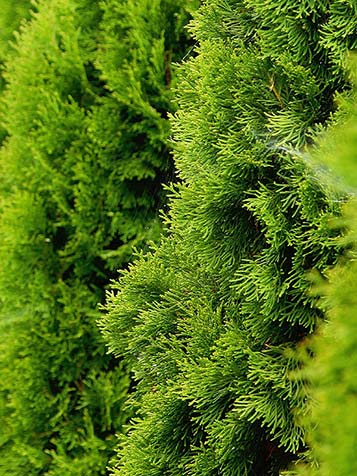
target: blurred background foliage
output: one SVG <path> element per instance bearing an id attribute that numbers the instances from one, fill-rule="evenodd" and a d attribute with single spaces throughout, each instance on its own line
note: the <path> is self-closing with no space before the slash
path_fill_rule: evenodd
<path id="1" fill-rule="evenodd" d="M 166 202 L 162 184 L 174 178 L 169 139 L 171 131 L 166 117 L 176 109 L 171 90 L 176 81 L 176 62 L 183 58 L 192 46 L 185 28 L 196 2 L 181 0 L 104 0 L 39 0 L 30 21 L 23 25 L 6 63 L 3 74 L 6 84 L 1 100 L 1 120 L 4 136 L 0 157 L 0 272 L 1 306 L 0 381 L 1 407 L 0 475 L 32 475 L 98 475 L 107 473 L 108 459 L 116 442 L 116 435 L 132 412 L 123 406 L 129 386 L 128 372 L 118 360 L 108 355 L 96 325 L 98 306 L 111 277 L 131 259 L 133 248 L 147 248 L 149 242 L 158 240 L 161 228 L 158 212 Z"/>

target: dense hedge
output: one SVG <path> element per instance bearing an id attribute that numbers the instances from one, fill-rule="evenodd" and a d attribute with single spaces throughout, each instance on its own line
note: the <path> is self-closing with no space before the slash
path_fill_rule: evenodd
<path id="1" fill-rule="evenodd" d="M 5 476 L 60 475 L 86 476 L 104 474 L 115 440 L 130 412 L 123 407 L 129 383 L 126 370 L 112 357 L 108 357 L 96 326 L 97 308 L 110 277 L 130 259 L 133 247 L 146 247 L 149 241 L 158 239 L 161 226 L 157 214 L 166 201 L 160 185 L 173 177 L 169 140 L 168 111 L 174 111 L 170 87 L 175 81 L 175 67 L 171 64 L 181 60 L 189 50 L 190 44 L 184 28 L 195 2 L 183 0 L 112 0 L 100 1 L 78 0 L 42 0 L 37 3 L 37 14 L 22 30 L 12 59 L 7 64 L 5 77 L 8 84 L 2 102 L 2 121 L 7 137 L 0 154 L 1 181 L 0 200 L 0 290 L 1 306 L 0 381 L 1 405 L 0 474 Z"/>
<path id="2" fill-rule="evenodd" d="M 29 19 L 31 11 L 34 7 L 29 0 L 25 0 L 17 1 L 15 5 L 12 0 L 0 0 L 0 13 L 1 11 L 0 20 L 0 94 L 6 84 L 2 75 L 6 58 L 9 58 L 13 52 L 13 44 L 15 41 L 16 32 L 20 29 L 21 23 Z M 0 125 L 0 141 L 2 141 L 6 133 L 1 124 Z"/>
<path id="3" fill-rule="evenodd" d="M 19 28 L 22 22 L 30 17 L 30 12 L 33 7 L 31 4 L 31 0 L 20 0 L 15 3 L 10 0 L 0 0 L 0 7 L 1 14 L 0 19 L 0 61 L 2 62 L 12 48 L 12 44 L 15 40 L 15 33 Z"/>
<path id="4" fill-rule="evenodd" d="M 244 0 L 208 0 L 196 17 L 192 30 L 199 45 L 197 57 L 188 61 L 181 71 L 178 91 L 180 108 L 174 123 L 176 143 L 176 165 L 183 183 L 172 190 L 171 209 L 166 221 L 166 234 L 160 246 L 141 256 L 108 295 L 107 312 L 100 323 L 112 353 L 125 356 L 136 377 L 139 413 L 128 435 L 123 437 L 113 473 L 123 476 L 217 476 L 279 476 L 294 461 L 303 457 L 306 447 L 305 430 L 300 418 L 306 411 L 306 385 L 299 372 L 301 361 L 299 349 L 324 315 L 317 298 L 310 294 L 310 271 L 324 276 L 335 262 L 342 246 L 337 239 L 341 230 L 329 227 L 330 217 L 340 214 L 342 195 L 320 177 L 305 157 L 305 149 L 333 119 L 337 107 L 334 94 L 350 89 L 344 56 L 346 50 L 357 46 L 356 26 L 357 14 L 355 1 L 308 2 Z"/>
<path id="5" fill-rule="evenodd" d="M 339 185 L 349 189 L 351 198 L 345 206 L 342 218 L 337 222 L 338 226 L 344 225 L 346 232 L 343 238 L 346 248 L 346 252 L 337 265 L 328 273 L 329 283 L 317 282 L 315 288 L 321 295 L 321 305 L 327 310 L 328 323 L 322 323 L 319 332 L 309 344 L 308 348 L 313 350 L 315 358 L 308 363 L 305 375 L 311 382 L 311 394 L 310 413 L 305 417 L 310 430 L 308 436 L 312 451 L 313 466 L 305 466 L 299 470 L 299 475 L 314 476 L 348 476 L 357 473 L 356 448 L 357 406 L 356 394 L 357 386 L 357 296 L 356 292 L 357 274 L 356 249 L 357 243 L 357 221 L 356 198 L 357 172 L 356 166 L 357 127 L 357 104 L 355 87 L 354 94 L 350 100 L 342 102 L 345 112 L 339 125 L 329 129 L 314 157 L 322 164 L 327 165 L 339 179 Z M 357 85 L 357 64 L 356 59 L 353 65 L 354 78 Z M 335 220 L 330 226 L 336 226 Z"/>

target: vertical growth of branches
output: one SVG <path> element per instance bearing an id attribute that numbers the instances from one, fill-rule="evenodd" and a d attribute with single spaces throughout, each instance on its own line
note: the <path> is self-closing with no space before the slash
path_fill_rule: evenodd
<path id="1" fill-rule="evenodd" d="M 170 64 L 183 58 L 191 44 L 183 27 L 188 21 L 195 2 L 183 0 L 102 1 L 72 0 L 43 0 L 36 3 L 37 12 L 21 32 L 11 59 L 6 66 L 5 77 L 7 84 L 2 100 L 2 120 L 7 136 L 0 154 L 1 181 L 0 198 L 0 260 L 1 316 L 0 383 L 1 407 L 0 474 L 16 476 L 60 475 L 83 476 L 106 474 L 109 457 L 129 412 L 123 406 L 129 384 L 127 372 L 117 360 L 107 355 L 102 339 L 96 327 L 97 305 L 103 298 L 105 287 L 117 269 L 126 266 L 134 247 L 147 247 L 149 241 L 158 241 L 161 226 L 157 214 L 165 199 L 161 184 L 173 176 L 170 154 L 168 112 L 173 111 L 171 86 L 176 80 L 175 66 Z"/>
<path id="2" fill-rule="evenodd" d="M 357 11 L 354 1 L 309 2 L 242 0 L 209 0 L 200 10 L 190 28 L 198 44 L 197 55 L 182 67 L 178 89 L 179 110 L 174 121 L 176 164 L 182 183 L 172 188 L 171 208 L 166 220 L 166 233 L 160 245 L 147 254 L 142 254 L 128 272 L 124 273 L 109 295 L 101 325 L 110 350 L 116 355 L 125 357 L 134 374 L 139 412 L 127 436 L 123 437 L 113 473 L 123 476 L 217 476 L 278 476 L 306 452 L 306 439 L 301 417 L 306 411 L 306 390 L 304 380 L 298 377 L 301 364 L 299 349 L 324 315 L 318 301 L 310 292 L 310 271 L 323 276 L 335 264 L 341 248 L 338 229 L 330 229 L 330 218 L 341 213 L 341 194 L 324 182 L 306 158 L 305 150 L 335 118 L 337 105 L 334 101 L 335 94 L 347 92 L 350 87 L 344 56 L 347 50 L 357 46 L 356 31 Z"/>

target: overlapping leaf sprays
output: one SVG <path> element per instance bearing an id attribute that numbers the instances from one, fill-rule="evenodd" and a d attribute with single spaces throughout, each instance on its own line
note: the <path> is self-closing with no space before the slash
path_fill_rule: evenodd
<path id="1" fill-rule="evenodd" d="M 330 168 L 331 180 L 349 192 L 350 199 L 344 206 L 342 218 L 332 221 L 331 226 L 343 226 L 347 232 L 343 238 L 343 242 L 346 249 L 337 266 L 329 270 L 328 283 L 317 280 L 316 289 L 321 295 L 321 306 L 327 310 L 328 321 L 321 324 L 319 331 L 308 344 L 308 348 L 313 350 L 315 358 L 309 359 L 304 372 L 311 382 L 310 412 L 305 419 L 309 428 L 308 440 L 312 450 L 312 465 L 303 465 L 296 474 L 300 476 L 347 476 L 357 473 L 356 448 L 357 406 L 356 392 L 357 362 L 356 330 L 357 326 L 356 314 L 357 306 L 357 265 L 356 261 L 357 223 L 356 200 L 357 172 L 356 152 L 357 148 L 357 105 L 356 96 L 357 64 L 355 58 L 351 65 L 355 83 L 354 94 L 341 100 L 343 113 L 340 123 L 329 129 L 320 142 L 320 146 L 314 153 L 314 158 L 321 164 Z"/>
<path id="2" fill-rule="evenodd" d="M 15 3 L 8 0 L 1 0 L 0 5 L 1 12 L 0 23 L 1 28 L 0 31 L 0 61 L 4 60 L 8 53 L 12 48 L 10 43 L 15 41 L 14 34 L 19 28 L 22 21 L 29 18 L 31 9 L 31 0 L 21 0 Z"/>
<path id="3" fill-rule="evenodd" d="M 5 85 L 4 79 L 2 77 L 5 59 L 9 57 L 13 52 L 13 44 L 15 41 L 15 35 L 20 27 L 21 23 L 28 19 L 31 14 L 31 4 L 30 0 L 22 0 L 15 3 L 10 0 L 2 0 L 0 3 L 0 9 L 1 13 L 0 18 L 0 91 L 2 91 Z M 2 128 L 0 123 L 0 141 L 6 135 L 6 131 Z"/>
<path id="4" fill-rule="evenodd" d="M 133 246 L 145 247 L 149 241 L 159 239 L 160 225 L 157 214 L 165 199 L 160 185 L 172 177 L 168 139 L 170 133 L 166 115 L 173 110 L 170 87 L 175 80 L 175 71 L 171 63 L 184 57 L 190 46 L 184 27 L 196 2 L 181 0 L 125 1 L 50 0 L 38 2 L 36 16 L 22 31 L 14 58 L 7 64 L 6 79 L 8 84 L 2 103 L 2 116 L 7 138 L 0 155 L 1 179 L 0 255 L 1 339 L 0 363 L 1 421 L 1 444 L 0 474 L 16 476 L 48 475 L 85 476 L 105 474 L 109 456 L 115 443 L 115 433 L 120 430 L 128 415 L 121 407 L 129 384 L 127 374 L 113 358 L 108 357 L 96 326 L 97 306 L 111 275 L 129 261 Z"/>
<path id="5" fill-rule="evenodd" d="M 297 348 L 313 330 L 322 312 L 309 292 L 310 282 L 307 273 L 312 269 L 323 275 L 336 259 L 338 230 L 330 230 L 329 218 L 340 211 L 340 195 L 321 181 L 304 158 L 304 149 L 328 123 L 335 110 L 334 94 L 349 88 L 344 60 L 345 50 L 356 47 L 356 6 L 354 2 L 219 1 L 211 0 L 199 11 L 192 29 L 199 45 L 198 56 L 182 68 L 179 86 L 179 112 L 174 122 L 176 142 L 176 164 L 183 183 L 174 190 L 167 225 L 167 235 L 157 249 L 141 258 L 121 279 L 109 299 L 102 327 L 113 353 L 126 356 L 136 375 L 140 415 L 123 441 L 114 473 L 123 476 L 214 476 L 277 476 L 305 450 L 305 436 L 299 419 L 305 408 L 304 382 L 296 377 L 300 364 Z"/>

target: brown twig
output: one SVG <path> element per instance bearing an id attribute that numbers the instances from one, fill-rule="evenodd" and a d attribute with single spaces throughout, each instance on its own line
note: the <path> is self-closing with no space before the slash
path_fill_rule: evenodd
<path id="1" fill-rule="evenodd" d="M 284 108 L 284 104 L 282 100 L 281 96 L 277 90 L 275 86 L 274 77 L 271 77 L 270 79 L 270 83 L 269 90 L 273 92 L 273 93 L 277 99 L 281 107 Z"/>

